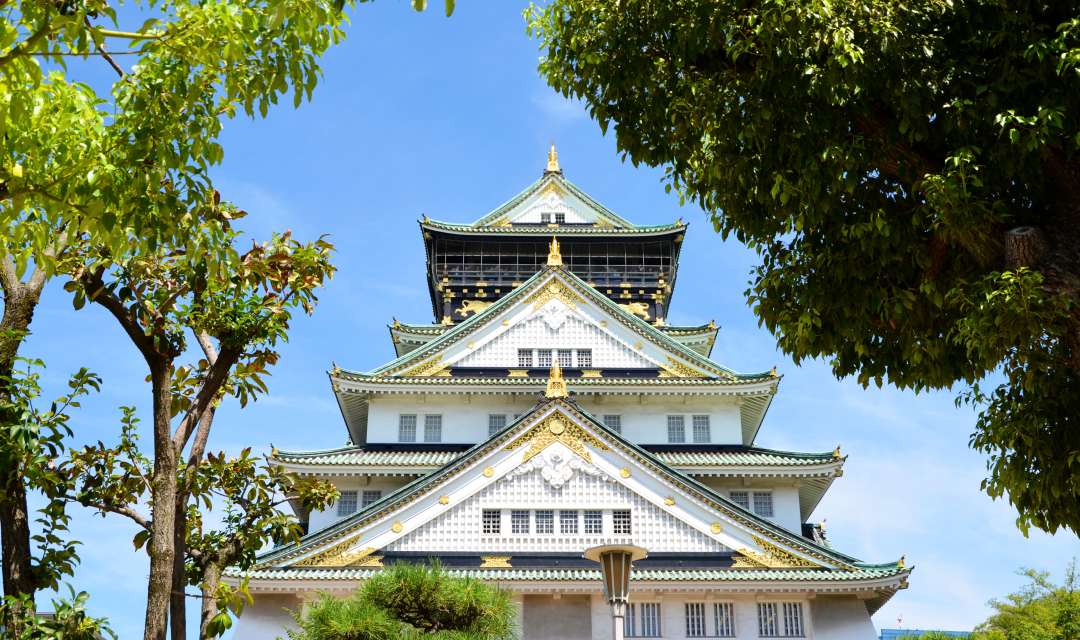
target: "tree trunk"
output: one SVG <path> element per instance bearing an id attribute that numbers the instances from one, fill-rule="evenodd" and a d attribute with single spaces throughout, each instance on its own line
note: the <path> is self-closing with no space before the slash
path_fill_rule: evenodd
<path id="1" fill-rule="evenodd" d="M 171 600 L 170 607 L 171 640 L 186 640 L 186 597 L 185 593 L 187 584 L 185 568 L 186 554 L 186 512 L 187 492 L 183 490 L 178 490 L 175 502 L 175 511 L 173 528 L 174 544 L 174 553 Z"/>
<path id="2" fill-rule="evenodd" d="M 154 470 L 151 482 L 152 492 L 152 519 L 149 546 L 150 562 L 144 635 L 144 640 L 165 640 L 167 632 L 175 553 L 174 536 L 174 524 L 176 509 L 177 471 L 177 458 L 171 436 L 170 387 L 172 375 L 172 365 L 163 357 L 159 362 L 151 363 L 151 376 L 153 396 Z"/>
<path id="3" fill-rule="evenodd" d="M 26 595 L 32 599 L 38 587 L 32 573 L 31 536 L 26 484 L 21 464 L 9 464 L 0 473 L 0 548 L 4 597 Z M 35 272 L 27 283 L 20 282 L 7 263 L 0 267 L 4 271 L 0 279 L 4 295 L 4 309 L 0 327 L 0 397 L 10 399 L 13 392 L 8 382 L 14 371 L 18 351 L 28 332 L 45 279 Z M 22 615 L 22 609 L 16 600 L 12 600 L 9 609 L 10 621 L 0 620 L 0 625 L 7 624 L 9 632 L 16 636 L 20 630 L 16 622 Z M 15 443 L 7 441 L 5 432 L 0 432 L 0 448 L 12 447 L 9 456 L 16 461 L 21 458 Z M 17 420 L 16 415 L 0 415 L 0 428 L 6 428 Z"/>
<path id="4" fill-rule="evenodd" d="M 222 568 L 216 562 L 210 562 L 203 570 L 203 582 L 201 586 L 202 599 L 199 640 L 210 640 L 211 636 L 208 632 L 208 626 L 218 612 L 218 607 L 215 595 L 222 573 Z"/>
<path id="5" fill-rule="evenodd" d="M 1029 226 L 1023 226 L 1012 229 L 1006 233 L 1005 246 L 1005 254 L 1006 264 L 1009 268 L 1034 267 L 1040 263 L 1046 245 L 1041 231 L 1035 227 Z"/>

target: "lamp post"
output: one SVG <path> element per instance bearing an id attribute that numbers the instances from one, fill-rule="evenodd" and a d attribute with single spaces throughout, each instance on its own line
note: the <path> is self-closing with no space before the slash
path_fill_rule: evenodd
<path id="1" fill-rule="evenodd" d="M 646 549 L 631 545 L 605 545 L 587 549 L 584 553 L 585 558 L 600 563 L 605 599 L 612 608 L 613 630 L 613 640 L 624 640 L 624 619 L 629 598 L 629 580 L 633 562 L 647 557 Z"/>

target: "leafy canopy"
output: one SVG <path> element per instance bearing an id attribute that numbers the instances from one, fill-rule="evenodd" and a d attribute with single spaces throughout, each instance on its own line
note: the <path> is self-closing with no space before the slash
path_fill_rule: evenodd
<path id="1" fill-rule="evenodd" d="M 970 444 L 988 455 L 987 493 L 1007 497 L 1017 509 L 1020 528 L 1080 528 L 1080 307 L 1080 17 L 1071 3 L 982 0 L 743 2 L 732 0 L 557 0 L 526 14 L 546 53 L 539 69 L 556 91 L 583 101 L 604 132 L 613 125 L 618 149 L 635 163 L 666 167 L 667 188 L 707 211 L 717 231 L 749 245 L 761 257 L 747 292 L 755 313 L 793 359 L 830 357 L 835 375 L 918 390 L 964 386 L 959 399 L 981 410 Z"/>
<path id="2" fill-rule="evenodd" d="M 342 600 L 325 593 L 307 608 L 303 615 L 295 615 L 300 630 L 287 632 L 289 640 L 395 640 L 427 638 L 446 640 L 509 640 L 514 637 L 514 609 L 508 593 L 496 587 L 471 578 L 459 578 L 448 576 L 436 561 L 431 567 L 400 563 L 391 566 L 367 580 L 357 592 Z"/>
<path id="3" fill-rule="evenodd" d="M 990 605 L 995 611 L 985 622 L 977 627 L 971 640 L 1069 640 L 1080 636 L 1080 577 L 1077 573 L 1077 561 L 1073 560 L 1066 569 L 1063 583 L 1059 585 L 1052 582 L 1048 573 L 1029 569 L 1019 573 L 1028 578 L 1028 583 L 1019 591 L 1008 596 L 1003 600 L 991 600 Z"/>

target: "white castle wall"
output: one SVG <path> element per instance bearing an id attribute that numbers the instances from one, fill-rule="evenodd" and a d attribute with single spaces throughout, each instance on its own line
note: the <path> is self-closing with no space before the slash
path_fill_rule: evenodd
<path id="1" fill-rule="evenodd" d="M 443 416 L 443 443 L 476 443 L 488 438 L 488 415 L 494 413 L 507 414 L 512 421 L 513 416 L 526 413 L 535 406 L 536 399 L 532 397 L 416 394 L 408 396 L 387 396 L 372 398 L 369 403 L 368 426 L 368 443 L 397 443 L 399 416 L 404 413 L 418 414 L 418 442 L 423 442 L 423 414 L 439 414 Z M 687 439 L 692 439 L 692 414 L 710 415 L 712 444 L 742 444 L 739 408 L 730 398 L 684 398 L 608 395 L 604 396 L 582 396 L 579 400 L 581 407 L 599 419 L 605 414 L 622 415 L 623 436 L 636 444 L 662 444 L 667 442 L 667 415 L 677 414 L 686 416 Z M 573 379 L 567 384 L 573 390 Z"/>
<path id="2" fill-rule="evenodd" d="M 720 552 L 728 549 L 605 476 L 595 476 L 579 471 L 558 490 L 546 482 L 537 470 L 523 475 L 505 478 L 487 487 L 447 512 L 388 546 L 390 551 L 451 552 L 565 552 L 580 553 L 584 548 L 610 542 L 632 542 L 655 552 Z M 483 535 L 481 527 L 481 511 L 485 509 L 604 509 L 604 535 L 586 535 L 579 529 L 579 535 L 561 535 L 556 513 L 555 534 L 516 535 L 511 533 L 509 517 L 504 514 L 500 535 Z M 630 509 L 632 513 L 632 536 L 613 536 L 610 509 Z"/>

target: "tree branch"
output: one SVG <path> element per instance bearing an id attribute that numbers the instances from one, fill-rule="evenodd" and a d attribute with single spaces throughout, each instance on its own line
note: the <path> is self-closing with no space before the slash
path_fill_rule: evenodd
<path id="1" fill-rule="evenodd" d="M 2 67 L 15 58 L 29 54 L 30 49 L 49 33 L 51 26 L 51 20 L 47 15 L 42 23 L 41 27 L 29 37 L 19 46 L 15 47 L 5 55 L 0 57 L 0 67 Z"/>
<path id="2" fill-rule="evenodd" d="M 144 330 L 137 320 L 115 295 L 105 287 L 102 277 L 103 268 L 92 274 L 87 271 L 78 279 L 88 297 L 94 302 L 101 305 L 114 316 L 151 367 L 160 362 L 163 356 L 155 347 L 153 339 L 145 334 Z"/>
<path id="3" fill-rule="evenodd" d="M 105 503 L 76 498 L 79 503 L 85 506 L 112 513 L 125 516 L 130 519 L 141 527 L 149 531 L 153 523 L 129 506 L 118 506 L 110 505 Z"/>

